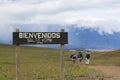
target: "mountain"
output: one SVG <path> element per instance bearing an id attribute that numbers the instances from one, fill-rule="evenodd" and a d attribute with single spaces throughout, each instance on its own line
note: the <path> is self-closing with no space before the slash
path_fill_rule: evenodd
<path id="1" fill-rule="evenodd" d="M 68 49 L 117 49 L 119 48 L 120 50 L 120 32 L 115 32 L 117 33 L 110 34 L 103 32 L 101 32 L 100 34 L 99 29 L 90 28 L 84 27 L 79 27 L 76 25 L 60 25 L 56 24 L 46 25 L 39 25 L 35 24 L 37 25 L 25 24 L 27 25 L 12 25 L 15 26 L 19 26 L 20 31 L 25 32 L 60 32 L 60 29 L 63 28 L 64 28 L 67 33 L 68 31 L 68 44 L 65 44 L 65 48 Z M 0 36 L 0 43 L 3 44 L 12 44 L 12 31 L 10 31 L 6 33 L 1 34 L 4 35 L 4 39 L 3 36 Z M 44 47 L 57 48 L 57 49 L 61 46 L 59 45 L 33 45 L 36 46 L 40 46 Z M 15 30 L 14 28 L 13 30 Z"/>
<path id="2" fill-rule="evenodd" d="M 70 27 L 69 34 L 69 43 L 68 48 L 70 44 L 71 46 L 72 44 L 73 48 L 80 48 L 87 49 L 85 48 L 100 49 L 111 49 L 111 48 L 113 49 L 120 48 L 120 33 L 115 33 L 111 34 L 105 33 L 100 34 L 97 30 L 92 29 L 88 28 L 86 29 L 82 28 L 72 27 L 71 29 Z"/>
<path id="3" fill-rule="evenodd" d="M 68 32 L 68 44 L 65 44 L 65 48 L 68 49 L 120 49 L 120 33 L 116 33 L 110 34 L 106 33 L 102 32 L 104 33 L 99 33 L 99 31 L 94 29 L 88 28 L 77 27 L 74 25 L 72 25 L 68 27 L 63 28 L 66 29 L 64 30 Z M 46 45 L 43 47 L 47 47 L 59 49 L 60 45 Z M 60 30 L 60 28 L 59 26 L 58 29 L 55 30 L 58 31 Z M 53 29 L 49 29 L 52 31 L 53 31 Z M 49 28 L 51 28 L 50 26 Z"/>

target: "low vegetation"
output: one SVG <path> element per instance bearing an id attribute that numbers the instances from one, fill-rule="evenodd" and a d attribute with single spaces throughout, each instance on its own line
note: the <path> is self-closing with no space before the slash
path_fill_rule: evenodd
<path id="1" fill-rule="evenodd" d="M 60 80 L 60 51 L 58 50 L 48 48 L 44 48 L 30 47 L 21 46 L 20 49 L 20 68 L 21 80 Z M 15 46 L 5 45 L 0 45 L 0 80 L 15 80 L 16 76 L 15 56 Z M 85 77 L 104 77 L 105 75 L 100 72 L 93 69 L 89 69 L 84 63 L 84 60 L 82 63 L 76 62 L 74 65 L 70 60 L 70 58 L 71 52 L 67 51 L 65 51 L 65 80 L 75 80 L 76 78 Z M 110 61 L 114 60 L 112 61 L 120 59 L 119 58 L 117 53 L 120 53 L 116 51 L 116 55 L 114 58 L 113 56 L 109 57 L 111 58 L 106 60 L 108 54 L 110 56 L 108 53 L 101 53 L 95 52 L 91 55 L 93 56 L 91 60 L 91 64 L 93 65 L 97 64 L 109 64 L 109 62 L 113 65 L 118 65 L 120 60 L 117 62 L 112 62 Z M 109 53 L 112 54 L 113 52 Z"/>
<path id="2" fill-rule="evenodd" d="M 115 66 L 120 66 L 120 50 L 113 50 L 115 51 L 107 52 L 94 52 L 92 53 L 91 64 L 94 65 L 102 65 Z"/>

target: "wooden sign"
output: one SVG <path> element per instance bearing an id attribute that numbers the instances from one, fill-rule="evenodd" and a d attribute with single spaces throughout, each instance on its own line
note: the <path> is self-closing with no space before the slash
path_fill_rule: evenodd
<path id="1" fill-rule="evenodd" d="M 68 44 L 68 33 L 66 32 L 13 32 L 13 44 Z"/>
<path id="2" fill-rule="evenodd" d="M 13 32 L 13 44 L 17 45 L 16 46 L 16 80 L 20 80 L 20 69 L 19 54 L 20 54 L 19 49 L 19 44 L 60 44 L 61 46 L 61 52 L 60 63 L 61 61 L 60 68 L 61 71 L 60 80 L 64 80 L 64 44 L 68 44 L 68 33 L 63 31 L 65 30 L 63 29 L 61 29 L 61 32 L 19 32 L 19 29 L 16 29 L 16 32 Z"/>

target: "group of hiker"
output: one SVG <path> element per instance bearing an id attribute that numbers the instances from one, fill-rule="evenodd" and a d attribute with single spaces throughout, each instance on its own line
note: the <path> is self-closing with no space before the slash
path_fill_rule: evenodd
<path id="1" fill-rule="evenodd" d="M 73 63 L 75 63 L 78 58 L 79 63 L 80 61 L 81 63 L 84 57 L 82 52 L 80 51 L 79 51 L 77 56 L 74 51 L 73 53 L 70 57 Z M 91 52 L 90 51 L 86 51 L 84 52 L 85 54 L 85 64 L 88 65 L 90 61 L 90 56 Z"/>

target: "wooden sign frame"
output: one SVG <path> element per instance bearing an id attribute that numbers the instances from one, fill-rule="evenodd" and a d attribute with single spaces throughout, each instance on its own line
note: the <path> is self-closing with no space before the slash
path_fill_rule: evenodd
<path id="1" fill-rule="evenodd" d="M 61 49 L 60 56 L 60 74 L 61 72 L 60 76 L 60 80 L 64 80 L 64 44 L 68 44 L 68 33 L 63 31 L 65 30 L 63 29 L 61 29 L 61 32 L 20 32 L 19 29 L 16 29 L 16 32 L 13 32 L 13 44 L 17 45 L 16 46 L 16 51 L 15 49 L 16 57 L 16 80 L 20 80 L 20 57 L 19 59 L 20 53 L 20 46 L 18 45 L 23 44 L 60 44 L 60 51 Z M 39 36 L 37 36 L 41 38 L 28 38 L 28 35 L 25 34 L 29 34 L 27 33 L 38 33 L 36 34 L 40 33 L 38 34 L 46 33 L 47 36 L 48 33 L 52 35 L 52 37 L 48 36 L 46 38 L 42 38 Z M 46 42 L 42 39 L 46 39 L 47 41 Z M 24 34 L 26 35 L 23 35 Z M 43 42 L 40 42 L 41 41 Z"/>

